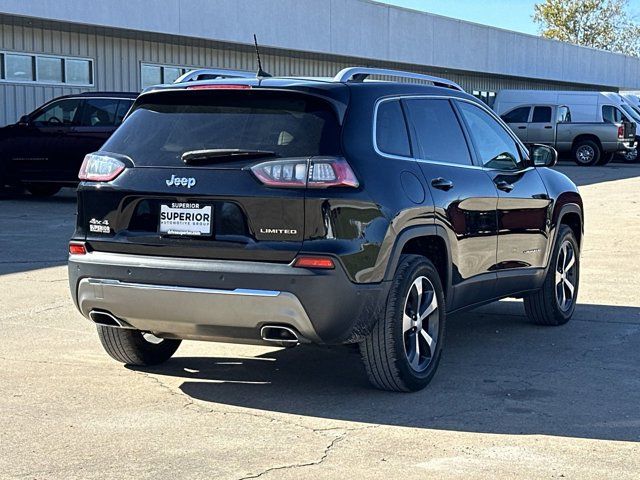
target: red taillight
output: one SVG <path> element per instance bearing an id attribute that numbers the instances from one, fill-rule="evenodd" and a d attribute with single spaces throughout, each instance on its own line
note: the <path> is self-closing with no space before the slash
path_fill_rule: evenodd
<path id="1" fill-rule="evenodd" d="M 622 125 L 618 127 L 618 138 L 623 139 L 624 137 L 624 135 L 625 129 L 623 125 Z"/>
<path id="2" fill-rule="evenodd" d="M 335 267 L 334 261 L 330 258 L 326 257 L 301 256 L 297 258 L 294 263 L 294 267 L 301 268 L 328 269 L 334 269 Z"/>
<path id="3" fill-rule="evenodd" d="M 319 188 L 338 187 L 348 187 L 357 188 L 359 183 L 349 164 L 343 158 L 331 157 L 317 157 L 310 160 L 299 159 L 293 160 L 279 160 L 264 162 L 252 167 L 251 170 L 258 179 L 265 185 L 275 187 Z"/>
<path id="4" fill-rule="evenodd" d="M 70 242 L 69 245 L 69 254 L 72 255 L 85 255 L 87 252 L 86 246 L 84 242 Z"/>
<path id="5" fill-rule="evenodd" d="M 195 85 L 186 87 L 189 90 L 211 90 L 215 89 L 230 90 L 240 90 L 251 89 L 250 85 L 226 84 L 206 84 L 204 85 Z"/>
<path id="6" fill-rule="evenodd" d="M 78 176 L 80 180 L 87 181 L 106 182 L 115 179 L 125 168 L 125 164 L 121 161 L 115 158 L 106 155 L 98 154 L 88 154 L 85 157 L 80 169 Z"/>

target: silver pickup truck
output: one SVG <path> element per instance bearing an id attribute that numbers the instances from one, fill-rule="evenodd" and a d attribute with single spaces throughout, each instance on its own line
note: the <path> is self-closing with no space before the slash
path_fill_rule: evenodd
<path id="1" fill-rule="evenodd" d="M 635 149 L 636 124 L 632 122 L 621 121 L 616 123 L 604 122 L 572 122 L 570 109 L 566 106 L 548 105 L 522 105 L 500 116 L 525 144 L 545 144 L 554 147 L 561 154 L 570 152 L 574 161 L 580 166 L 604 165 L 610 162 L 616 153 Z"/>

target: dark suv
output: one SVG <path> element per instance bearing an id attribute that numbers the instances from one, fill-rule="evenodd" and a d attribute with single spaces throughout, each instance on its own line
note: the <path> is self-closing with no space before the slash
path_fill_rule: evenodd
<path id="1" fill-rule="evenodd" d="M 78 182 L 77 174 L 85 155 L 100 148 L 120 124 L 138 94 L 132 93 L 91 92 L 82 94 L 59 97 L 45 104 L 30 114 L 24 116 L 15 124 L 0 128 L 0 189 L 6 185 L 21 185 L 35 196 L 47 196 L 55 194 L 62 186 L 75 186 Z"/>
<path id="2" fill-rule="evenodd" d="M 130 365 L 153 365 L 169 359 L 184 339 L 292 346 L 298 344 L 359 344 L 371 383 L 380 389 L 407 391 L 422 389 L 433 377 L 441 356 L 447 315 L 506 297 L 523 297 L 527 314 L 536 324 L 561 325 L 572 317 L 578 290 L 580 245 L 583 233 L 583 206 L 575 185 L 565 176 L 546 167 L 556 163 L 555 150 L 545 146 L 526 148 L 491 110 L 451 82 L 433 77 L 377 69 L 349 68 L 332 79 L 264 78 L 215 80 L 155 88 L 140 95 L 121 127 L 97 153 L 86 156 L 80 174 L 77 228 L 70 244 L 69 274 L 71 292 L 80 312 L 97 324 L 102 345 L 113 358 Z M 384 81 L 385 76 L 407 77 L 433 83 L 425 85 Z M 383 82 L 364 81 L 368 75 L 381 75 Z"/>

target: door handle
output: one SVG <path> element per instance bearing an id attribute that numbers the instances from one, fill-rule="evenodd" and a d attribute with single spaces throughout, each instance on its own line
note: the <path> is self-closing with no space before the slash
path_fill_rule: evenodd
<path id="1" fill-rule="evenodd" d="M 454 185 L 452 181 L 444 179 L 445 178 L 439 177 L 432 180 L 431 184 L 434 188 L 439 189 L 445 191 L 452 189 Z"/>
<path id="2" fill-rule="evenodd" d="M 519 126 L 518 129 L 525 129 L 528 127 L 524 126 Z"/>
<path id="3" fill-rule="evenodd" d="M 550 126 L 546 126 L 543 128 L 547 129 L 551 129 L 554 127 Z"/>
<path id="4" fill-rule="evenodd" d="M 496 187 L 497 188 L 502 191 L 506 192 L 510 192 L 514 189 L 514 185 L 506 181 L 502 180 L 495 183 Z"/>

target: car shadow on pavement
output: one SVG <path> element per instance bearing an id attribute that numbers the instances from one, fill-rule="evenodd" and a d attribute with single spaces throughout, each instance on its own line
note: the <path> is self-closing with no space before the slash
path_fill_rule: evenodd
<path id="1" fill-rule="evenodd" d="M 40 198 L 17 191 L 12 192 L 0 200 L 0 275 L 37 270 L 66 264 L 68 256 L 68 242 L 74 231 L 76 206 L 76 189 L 66 188 L 55 196 L 44 198 Z"/>
<path id="2" fill-rule="evenodd" d="M 612 440 L 640 441 L 640 378 L 637 374 L 640 356 L 640 308 L 580 304 L 573 321 L 564 327 L 553 328 L 533 326 L 524 318 L 520 302 L 500 302 L 480 310 L 450 319 L 444 358 L 432 383 L 423 391 L 412 394 L 396 394 L 374 390 L 369 385 L 356 347 L 299 347 L 250 358 L 228 358 L 176 357 L 163 366 L 145 372 L 182 379 L 181 392 L 200 401 L 268 411 L 330 419 L 407 427 L 504 434 L 538 434 Z"/>
<path id="3" fill-rule="evenodd" d="M 566 175 L 579 187 L 595 184 L 635 178 L 640 176 L 640 164 L 613 163 L 603 166 L 582 167 L 577 165 L 571 161 L 566 162 L 562 161 L 555 168 Z"/>

